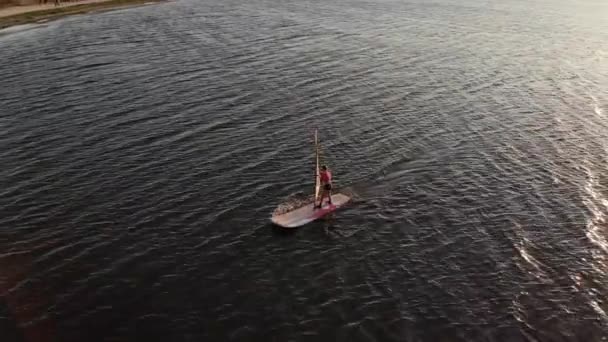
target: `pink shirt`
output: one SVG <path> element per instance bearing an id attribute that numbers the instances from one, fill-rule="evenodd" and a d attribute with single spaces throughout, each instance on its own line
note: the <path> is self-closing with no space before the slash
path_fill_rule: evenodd
<path id="1" fill-rule="evenodd" d="M 325 184 L 330 183 L 331 183 L 332 177 L 332 175 L 330 171 L 328 170 L 326 171 L 321 171 L 320 174 L 320 181 Z"/>

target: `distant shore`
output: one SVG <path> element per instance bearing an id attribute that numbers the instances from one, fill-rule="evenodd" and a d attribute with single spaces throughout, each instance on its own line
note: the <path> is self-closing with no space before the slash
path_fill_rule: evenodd
<path id="1" fill-rule="evenodd" d="M 43 22 L 60 18 L 69 15 L 108 10 L 150 3 L 157 3 L 165 0 L 84 0 L 62 3 L 57 7 L 50 0 L 47 4 L 18 6 L 12 6 L 0 7 L 0 29 L 6 28 L 11 26 L 32 23 Z"/>

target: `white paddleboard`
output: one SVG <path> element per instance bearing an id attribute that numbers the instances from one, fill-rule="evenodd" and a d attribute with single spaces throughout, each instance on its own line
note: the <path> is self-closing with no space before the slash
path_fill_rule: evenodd
<path id="1" fill-rule="evenodd" d="M 311 222 L 324 216 L 334 211 L 345 204 L 350 200 L 350 197 L 339 193 L 331 195 L 332 201 L 332 205 L 329 205 L 325 200 L 322 208 L 314 209 L 314 203 L 305 206 L 286 213 L 275 215 L 272 216 L 271 221 L 277 225 L 286 228 L 296 228 Z"/>

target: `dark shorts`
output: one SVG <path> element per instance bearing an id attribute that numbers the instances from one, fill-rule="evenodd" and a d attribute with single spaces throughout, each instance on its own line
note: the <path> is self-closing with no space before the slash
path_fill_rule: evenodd
<path id="1" fill-rule="evenodd" d="M 332 185 L 330 184 L 326 184 L 325 183 L 324 188 L 326 191 L 330 191 L 332 189 Z"/>

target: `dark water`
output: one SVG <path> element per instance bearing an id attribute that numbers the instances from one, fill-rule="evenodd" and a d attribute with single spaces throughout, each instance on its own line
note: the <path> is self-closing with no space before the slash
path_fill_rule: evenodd
<path id="1" fill-rule="evenodd" d="M 25 30 L 4 31 L 0 38 L 0 341 L 210 341 L 233 340 L 320 341 L 605 341 L 608 331 L 608 3 L 602 0 L 387 0 L 369 1 L 347 0 L 187 0 L 93 15 L 73 17 Z M 337 186 L 356 193 L 356 199 L 330 221 L 317 222 L 288 235 L 269 225 L 270 212 L 290 194 L 312 191 L 311 132 L 319 127 L 326 161 L 333 168 Z"/>

